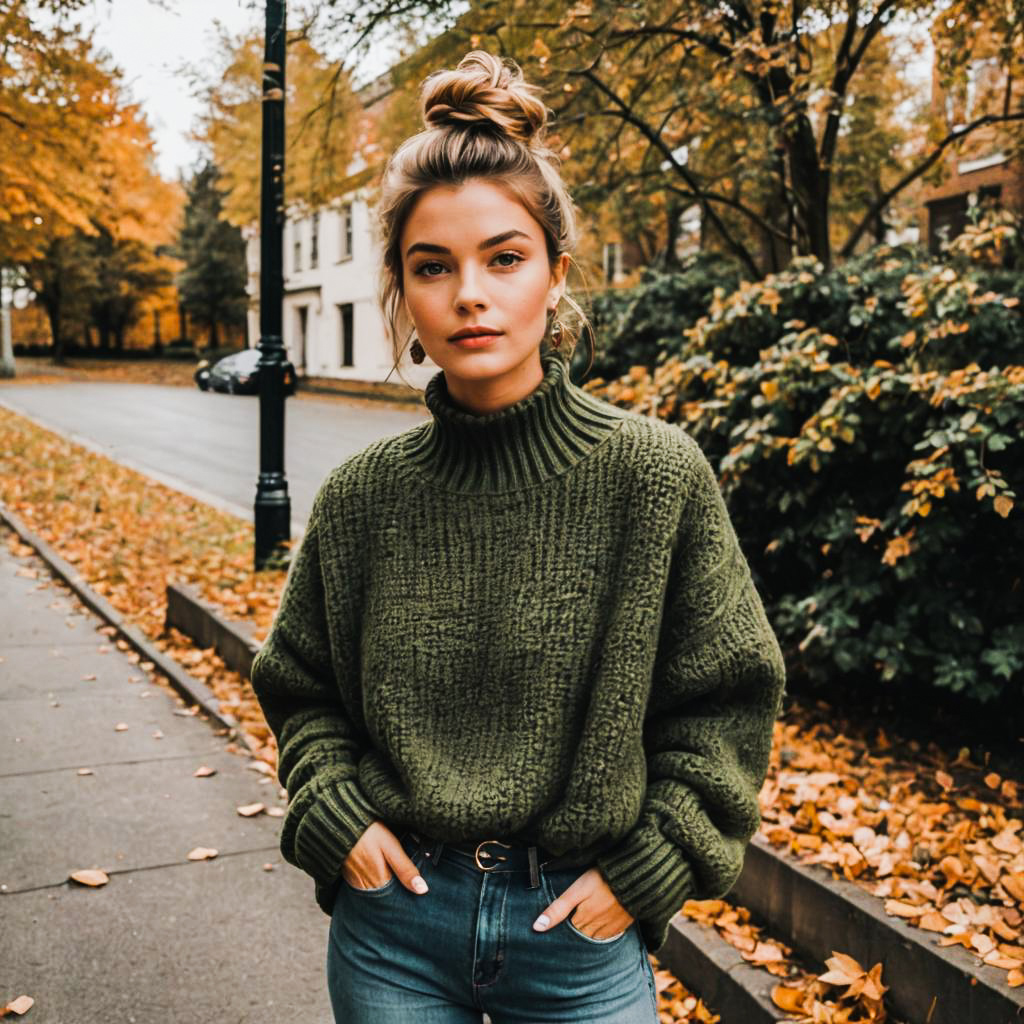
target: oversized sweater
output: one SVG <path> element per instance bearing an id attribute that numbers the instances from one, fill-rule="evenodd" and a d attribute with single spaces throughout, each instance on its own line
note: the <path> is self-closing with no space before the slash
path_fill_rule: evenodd
<path id="1" fill-rule="evenodd" d="M 544 348 L 544 381 L 524 399 L 496 412 L 477 416 L 454 404 L 440 370 L 424 390 L 430 419 L 346 458 L 323 480 L 292 563 L 272 627 L 252 666 L 251 682 L 279 748 L 278 775 L 290 798 L 280 837 L 283 857 L 313 877 L 317 904 L 330 915 L 347 853 L 374 820 L 451 842 L 515 836 L 598 868 L 653 952 L 665 942 L 670 919 L 686 900 L 726 894 L 741 871 L 745 848 L 760 821 L 758 802 L 784 686 L 784 664 L 708 461 L 685 429 L 603 402 L 571 382 L 563 356 Z"/>

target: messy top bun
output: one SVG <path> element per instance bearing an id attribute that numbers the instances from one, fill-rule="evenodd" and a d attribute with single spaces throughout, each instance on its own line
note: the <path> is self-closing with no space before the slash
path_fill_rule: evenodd
<path id="1" fill-rule="evenodd" d="M 457 128 L 477 127 L 500 131 L 509 137 L 527 145 L 540 141 L 546 123 L 547 109 L 538 96 L 539 88 L 524 81 L 519 67 L 484 51 L 477 50 L 469 53 L 461 60 L 456 70 L 441 70 L 430 75 L 422 85 L 421 104 L 426 128 L 451 126 Z"/>
<path id="2" fill-rule="evenodd" d="M 435 71 L 423 83 L 420 96 L 424 130 L 404 141 L 387 163 L 382 180 L 378 208 L 383 254 L 379 297 L 393 345 L 396 368 L 413 331 L 403 304 L 403 266 L 400 244 L 403 227 L 418 197 L 427 190 L 438 185 L 460 185 L 471 180 L 492 180 L 510 191 L 541 226 L 552 267 L 563 252 L 574 253 L 577 237 L 575 209 L 559 170 L 559 159 L 544 143 L 548 110 L 539 96 L 540 88 L 525 81 L 516 62 L 474 49 L 452 70 Z M 569 308 L 555 311 L 563 326 L 561 349 L 571 354 L 581 331 L 590 327 L 582 310 L 566 290 L 559 302 Z"/>

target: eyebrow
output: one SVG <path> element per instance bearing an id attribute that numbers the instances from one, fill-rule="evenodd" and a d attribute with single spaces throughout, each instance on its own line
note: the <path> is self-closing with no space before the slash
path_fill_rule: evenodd
<path id="1" fill-rule="evenodd" d="M 529 239 L 529 235 L 517 229 L 513 229 L 484 240 L 477 246 L 478 250 L 482 251 L 502 243 L 514 237 L 520 237 Z M 406 258 L 418 251 L 437 254 L 451 254 L 451 250 L 446 247 L 430 243 L 418 242 L 410 246 L 406 253 Z"/>

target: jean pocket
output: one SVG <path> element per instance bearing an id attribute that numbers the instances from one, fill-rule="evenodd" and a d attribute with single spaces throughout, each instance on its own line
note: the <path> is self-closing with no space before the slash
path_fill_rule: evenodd
<path id="1" fill-rule="evenodd" d="M 615 935 L 603 938 L 598 938 L 587 935 L 571 922 L 571 914 L 562 921 L 570 933 L 584 942 L 600 946 L 612 945 L 621 941 L 629 931 L 629 927 Z M 552 881 L 546 872 L 541 869 L 541 878 L 548 904 L 552 902 L 560 895 L 555 893 Z M 570 869 L 569 873 L 573 874 L 573 880 L 583 873 L 583 869 Z"/>
<path id="2" fill-rule="evenodd" d="M 397 876 L 393 871 L 388 880 L 379 886 L 368 888 L 359 887 L 353 884 L 345 877 L 344 873 L 340 874 L 342 881 L 350 891 L 368 896 L 376 896 L 388 894 L 399 884 Z M 418 870 L 420 866 L 419 845 L 412 839 L 408 830 L 404 830 L 396 834 L 405 853 L 412 859 Z"/>

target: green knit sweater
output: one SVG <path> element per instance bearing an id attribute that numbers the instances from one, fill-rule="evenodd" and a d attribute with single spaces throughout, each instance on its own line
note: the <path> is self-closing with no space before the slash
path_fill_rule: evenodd
<path id="1" fill-rule="evenodd" d="M 474 416 L 452 402 L 440 371 L 424 391 L 431 418 L 397 435 L 374 442 L 333 469 L 319 489 L 268 637 L 252 664 L 251 682 L 279 748 L 278 776 L 291 797 L 280 838 L 283 857 L 314 878 L 317 904 L 330 915 L 346 854 L 373 820 L 454 842 L 512 835 L 598 867 L 619 901 L 638 921 L 650 952 L 659 949 L 683 900 L 723 895 L 739 876 L 747 842 L 760 823 L 758 801 L 784 685 L 784 664 L 708 461 L 684 429 L 603 402 L 572 383 L 560 354 L 543 348 L 544 381 L 528 396 L 497 412 Z"/>

